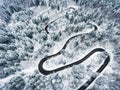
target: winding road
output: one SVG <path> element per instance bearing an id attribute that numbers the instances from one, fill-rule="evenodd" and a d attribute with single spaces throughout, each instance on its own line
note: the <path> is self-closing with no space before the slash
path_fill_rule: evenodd
<path id="1" fill-rule="evenodd" d="M 70 64 L 57 68 L 53 70 L 47 70 L 43 68 L 43 65 L 46 61 L 59 55 L 62 54 L 62 51 L 65 50 L 69 42 L 76 37 L 80 36 L 83 34 L 80 34 L 73 36 L 66 41 L 66 42 L 60 51 L 59 51 L 55 54 L 45 57 L 41 60 L 40 61 L 38 67 L 38 68 L 41 74 L 42 72 L 43 75 L 47 75 L 58 72 L 65 69 L 69 68 L 75 65 L 77 65 L 85 61 L 91 56 L 95 53 L 98 52 L 106 52 L 108 56 L 107 57 L 104 61 L 104 62 L 96 72 L 99 73 L 101 73 L 103 71 L 110 61 L 110 57 L 108 53 L 105 49 L 101 48 L 96 48 L 91 51 L 81 59 L 76 61 L 77 62 L 74 62 Z M 99 75 L 95 76 L 93 76 L 88 80 L 80 87 L 79 88 L 78 90 L 85 90 L 87 87 L 88 89 L 88 87 Z M 48 35 L 48 33 L 49 33 L 47 29 L 47 28 L 49 24 L 47 25 L 46 25 L 45 29 Z M 97 30 L 98 29 L 96 25 L 94 25 L 94 30 Z M 54 20 L 54 21 L 50 22 L 50 24 L 53 23 L 56 19 Z M 60 17 L 58 18 L 57 19 L 62 18 Z M 86 34 L 88 33 L 83 33 Z"/>
<path id="2" fill-rule="evenodd" d="M 87 59 L 92 55 L 97 52 L 101 52 L 105 51 L 106 52 L 104 49 L 100 48 L 96 48 L 94 49 L 81 59 L 75 62 L 70 64 L 56 69 L 49 71 L 50 70 L 45 70 L 43 67 L 43 65 L 47 60 L 57 56 L 60 55 L 62 50 L 61 50 L 57 53 L 53 55 L 49 56 L 46 57 L 41 60 L 38 66 L 39 67 L 39 71 L 43 74 L 45 75 L 49 75 L 49 74 L 57 72 L 68 68 L 74 66 L 72 65 L 77 65 L 83 62 Z M 106 57 L 104 64 L 96 71 L 99 73 L 105 68 L 108 63 L 110 59 L 110 58 L 109 54 L 107 58 Z"/>
<path id="3" fill-rule="evenodd" d="M 63 15 L 51 21 L 45 26 L 45 30 L 47 34 L 49 34 L 48 27 L 48 26 L 57 20 L 65 16 L 66 15 Z M 70 7 L 66 9 L 63 11 L 59 13 L 63 13 L 62 12 L 72 9 L 70 10 L 77 10 L 73 7 Z"/>
<path id="4" fill-rule="evenodd" d="M 70 40 L 78 36 L 80 35 L 78 35 L 76 36 L 74 36 L 69 39 L 65 44 L 61 50 L 55 54 L 48 56 L 42 59 L 39 63 L 38 68 L 40 72 L 41 73 L 45 75 L 47 75 L 58 72 L 65 69 L 69 68 L 75 65 L 77 65 L 85 61 L 86 60 L 92 55 L 97 52 L 105 52 L 108 54 L 107 58 L 104 60 L 104 62 L 96 72 L 99 73 L 101 73 L 105 68 L 108 64 L 110 60 L 110 58 L 109 54 L 107 52 L 108 51 L 106 51 L 102 48 L 96 48 L 91 51 L 85 56 L 81 59 L 76 61 L 77 62 L 74 62 L 70 64 L 66 65 L 62 67 L 57 68 L 53 70 L 47 70 L 43 68 L 43 64 L 48 60 L 51 58 L 53 58 L 61 54 L 63 49 L 65 49 Z M 86 83 L 81 86 L 78 90 L 85 90 L 97 77 L 98 76 L 94 76 L 90 78 Z"/>

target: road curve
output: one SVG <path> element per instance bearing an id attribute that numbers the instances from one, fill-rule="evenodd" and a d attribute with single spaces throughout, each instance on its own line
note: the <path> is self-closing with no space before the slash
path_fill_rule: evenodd
<path id="1" fill-rule="evenodd" d="M 42 73 L 44 75 L 48 75 L 53 73 L 58 72 L 65 69 L 69 68 L 75 65 L 77 65 L 85 61 L 86 60 L 92 55 L 97 52 L 105 52 L 108 54 L 107 58 L 104 60 L 104 62 L 96 72 L 99 73 L 101 73 L 105 68 L 108 64 L 110 60 L 110 58 L 109 54 L 107 52 L 108 51 L 106 51 L 102 48 L 96 48 L 91 51 L 81 59 L 77 61 L 70 64 L 66 65 L 62 67 L 57 68 L 53 70 L 47 70 L 43 68 L 43 64 L 48 60 L 51 58 L 53 58 L 61 54 L 62 50 L 64 50 L 67 46 L 70 40 L 76 37 L 81 35 L 82 34 L 77 34 L 79 35 L 74 36 L 67 40 L 67 42 L 66 42 L 61 50 L 55 54 L 48 56 L 42 59 L 39 63 L 38 68 L 41 74 Z M 91 77 L 86 83 L 81 86 L 78 90 L 84 90 L 98 77 L 96 76 L 92 77 Z"/>
<path id="2" fill-rule="evenodd" d="M 45 26 L 45 30 L 48 35 L 49 33 L 49 32 L 47 28 L 48 28 L 48 26 L 57 20 L 65 16 L 66 15 L 63 15 L 51 21 Z M 63 12 L 71 9 L 73 10 L 77 10 L 73 7 L 68 7 L 70 8 L 65 9 Z M 62 13 L 61 11 L 60 13 Z"/>
<path id="3" fill-rule="evenodd" d="M 51 58 L 53 58 L 61 54 L 62 50 L 64 50 L 67 46 L 70 41 L 76 37 L 80 36 L 81 35 L 83 34 L 77 34 L 79 35 L 76 35 L 68 39 L 60 51 L 59 51 L 55 54 L 45 57 L 39 62 L 38 67 L 38 68 L 41 74 L 42 73 L 44 75 L 48 75 L 53 73 L 58 72 L 65 69 L 69 68 L 75 65 L 77 65 L 85 61 L 91 56 L 95 53 L 98 52 L 106 52 L 108 55 L 106 59 L 105 58 L 104 62 L 96 72 L 99 73 L 101 73 L 103 71 L 110 61 L 110 57 L 108 53 L 105 49 L 101 48 L 96 48 L 91 51 L 81 59 L 77 61 L 72 63 L 58 68 L 51 70 L 47 70 L 43 68 L 43 64 L 48 60 Z M 82 86 L 77 89 L 79 90 L 86 90 L 84 89 L 88 88 L 88 86 L 99 76 L 92 76 L 90 79 L 85 82 Z M 64 17 L 62 16 L 60 17 L 59 17 L 56 19 L 52 21 L 48 24 L 46 25 L 45 30 L 48 35 L 49 33 L 50 32 L 46 29 L 49 27 L 47 26 L 60 18 Z M 95 24 L 94 27 L 94 31 L 98 30 L 98 28 Z M 86 33 L 85 33 L 84 34 L 88 34 Z"/>
<path id="4" fill-rule="evenodd" d="M 57 72 L 68 68 L 74 66 L 72 65 L 77 65 L 83 62 L 87 59 L 92 55 L 97 52 L 101 52 L 105 51 L 106 52 L 104 49 L 100 48 L 96 48 L 94 49 L 81 59 L 75 62 L 62 67 L 52 70 L 46 70 L 43 68 L 43 64 L 49 59 L 59 55 L 61 54 L 61 51 L 60 51 L 57 53 L 53 55 L 48 56 L 42 59 L 39 64 L 38 67 L 40 72 L 45 75 L 49 75 L 49 74 Z M 105 60 L 104 64 L 96 71 L 99 73 L 106 67 L 109 62 L 110 58 L 110 56 L 108 56 Z"/>

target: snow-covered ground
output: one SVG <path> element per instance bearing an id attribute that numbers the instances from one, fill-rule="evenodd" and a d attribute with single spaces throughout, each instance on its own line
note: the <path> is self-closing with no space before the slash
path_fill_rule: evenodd
<path id="1" fill-rule="evenodd" d="M 87 89 L 90 90 L 120 90 L 120 45 L 120 2 L 116 0 L 108 0 L 110 1 L 104 0 L 99 1 L 93 0 L 92 1 L 86 0 L 0 0 L 0 61 L 0 90 L 75 90 L 82 86 L 88 80 L 93 76 L 98 76 L 90 85 Z M 65 49 L 61 51 L 61 54 L 55 57 L 51 58 L 42 65 L 47 70 L 52 70 L 69 64 L 77 61 L 83 58 L 87 54 L 91 51 L 96 48 L 103 48 L 108 54 L 104 52 L 98 52 L 92 55 L 86 60 L 82 63 L 78 65 L 75 65 L 71 67 L 58 72 L 47 75 L 43 75 L 43 74 L 39 72 L 38 67 L 39 62 L 45 57 L 52 55 L 60 51 L 68 40 L 72 37 L 78 35 L 78 36 L 70 40 Z M 100 68 L 106 58 L 109 54 L 110 58 L 110 62 L 106 67 L 100 74 L 95 71 Z M 48 26 L 47 29 L 49 33 L 47 33 L 45 27 Z"/>

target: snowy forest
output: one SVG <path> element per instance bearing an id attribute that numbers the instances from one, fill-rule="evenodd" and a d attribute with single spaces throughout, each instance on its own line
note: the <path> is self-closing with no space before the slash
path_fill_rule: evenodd
<path id="1" fill-rule="evenodd" d="M 120 0 L 0 0 L 0 90 L 120 90 Z"/>

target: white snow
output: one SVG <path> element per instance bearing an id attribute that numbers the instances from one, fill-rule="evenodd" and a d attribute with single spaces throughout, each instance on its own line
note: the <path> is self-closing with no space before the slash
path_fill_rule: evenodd
<path id="1" fill-rule="evenodd" d="M 86 22 L 92 24 L 92 28 L 83 21 L 83 22 L 76 24 L 71 24 L 76 27 L 78 26 L 82 26 L 85 28 L 80 31 L 76 33 L 69 34 L 64 32 L 66 28 L 69 24 L 69 22 L 64 16 L 69 10 L 70 7 L 72 7 L 76 9 L 76 10 L 80 9 L 80 7 L 75 4 L 74 0 L 68 1 L 70 0 L 66 0 L 68 5 L 64 7 L 61 7 L 59 11 L 56 9 L 51 9 L 51 7 L 47 6 L 34 6 L 26 9 L 26 11 L 22 11 L 14 13 L 11 17 L 11 19 L 10 23 L 8 23 L 7 27 L 11 33 L 16 35 L 15 36 L 20 39 L 15 39 L 15 45 L 17 46 L 17 50 L 16 50 L 20 55 L 24 52 L 26 52 L 29 56 L 25 58 L 27 60 L 21 60 L 20 65 L 21 71 L 18 71 L 13 74 L 1 79 L 0 80 L 0 88 L 5 86 L 6 83 L 9 83 L 10 80 L 15 77 L 21 75 L 23 75 L 23 79 L 24 78 L 32 74 L 34 75 L 34 71 L 38 69 L 38 65 L 40 61 L 43 57 L 55 54 L 60 51 L 68 39 L 79 34 L 81 34 L 84 36 L 89 33 L 93 32 L 94 28 L 93 25 L 97 26 L 98 30 L 94 32 L 97 33 L 95 34 L 106 32 L 104 33 L 108 32 L 104 30 L 106 30 L 108 25 L 111 25 L 112 22 L 105 20 L 103 22 L 99 27 L 97 21 L 98 20 L 89 20 Z M 82 48 L 75 49 L 74 45 L 73 44 L 80 39 L 80 41 L 82 36 L 80 36 L 80 37 L 72 39 L 69 43 L 67 47 L 63 52 L 62 54 L 55 57 L 45 62 L 43 68 L 47 69 L 48 70 L 52 70 L 63 66 L 77 61 L 83 58 L 87 53 L 91 51 L 95 48 L 99 48 L 97 47 L 103 48 L 107 51 L 110 56 L 110 62 L 108 66 L 105 69 L 97 78 L 97 79 L 103 75 L 103 73 L 112 73 L 116 71 L 112 70 L 116 63 L 113 59 L 114 56 L 113 53 L 114 46 L 112 46 L 110 41 L 105 37 L 103 41 L 93 43 L 89 43 L 92 45 L 90 47 L 86 45 L 85 47 L 85 45 L 86 41 L 80 42 L 78 46 Z M 94 53 L 90 58 L 79 65 L 78 66 L 84 66 L 83 73 L 86 76 L 80 80 L 81 84 L 77 86 L 80 86 L 90 78 L 91 73 L 94 74 L 99 67 L 103 64 L 105 58 L 101 58 L 102 54 L 103 53 Z M 72 76 L 71 72 L 75 70 L 72 68 L 77 66 L 74 66 L 73 67 L 63 70 L 57 73 L 62 77 L 63 77 L 62 82 L 65 86 L 61 89 L 64 90 L 75 90 L 70 86 L 71 82 L 75 79 L 73 74 Z M 33 24 L 32 19 L 34 19 L 39 20 L 41 16 L 45 17 L 49 17 L 50 21 L 49 20 L 48 24 L 55 20 L 55 19 L 59 18 L 59 19 L 55 21 L 56 22 L 49 25 L 52 27 L 48 27 L 50 34 L 47 34 L 47 39 L 44 43 L 44 41 L 39 42 L 39 36 L 45 36 L 42 34 L 46 34 L 43 28 L 47 25 L 43 24 L 43 26 L 39 24 L 37 25 Z M 29 10 L 33 11 L 33 15 L 30 16 L 29 15 L 30 19 L 26 18 L 26 17 L 28 17 L 23 15 L 23 19 L 25 18 L 25 21 L 30 21 L 27 23 L 22 20 L 18 21 L 14 18 L 17 16 L 20 17 L 18 13 L 23 12 L 29 11 Z M 54 41 L 51 39 L 52 35 L 53 34 L 57 35 L 61 30 L 62 35 L 61 38 L 63 38 L 59 41 Z M 33 32 L 33 38 L 29 38 L 25 36 L 25 31 L 29 31 L 30 30 L 34 31 Z M 34 48 L 32 52 L 27 51 L 26 47 L 31 45 L 29 41 L 33 44 Z M 86 10 L 84 14 L 86 14 L 85 16 L 89 15 L 88 14 L 93 12 L 92 8 L 90 12 Z M 46 44 L 49 43 L 54 46 L 50 47 L 49 46 L 44 47 L 45 43 Z M 43 31 L 39 32 L 36 28 L 39 28 L 43 30 Z M 91 87 L 96 83 L 94 82 L 89 86 Z M 85 37 L 89 40 L 92 40 L 88 37 Z M 84 8 L 83 10 L 81 9 L 81 12 L 84 12 Z M 55 27 L 54 23 L 57 23 L 56 27 Z M 114 28 L 117 32 L 118 29 Z M 48 52 L 46 51 L 44 50 L 48 50 Z M 23 27 L 23 29 L 20 28 Z M 1 2 L 0 5 L 2 4 Z"/>

